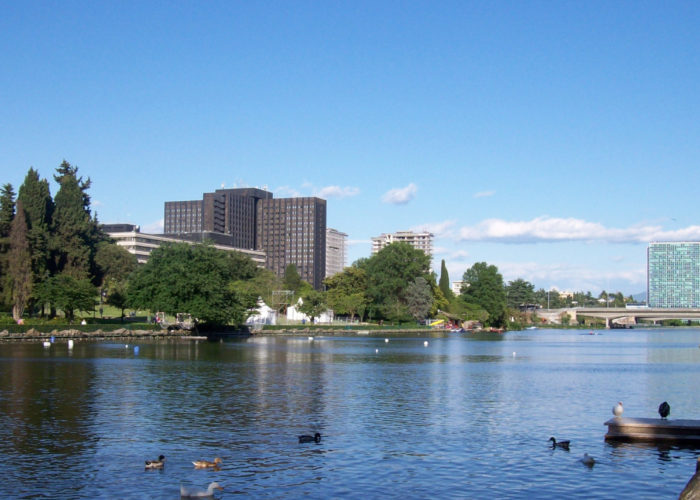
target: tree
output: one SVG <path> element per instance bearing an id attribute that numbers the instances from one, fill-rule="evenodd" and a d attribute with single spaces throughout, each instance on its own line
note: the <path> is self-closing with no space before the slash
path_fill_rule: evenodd
<path id="1" fill-rule="evenodd" d="M 120 309 L 120 318 L 122 322 L 125 315 L 125 309 L 129 306 L 128 286 L 126 281 L 111 280 L 108 283 L 106 294 L 106 303 Z"/>
<path id="2" fill-rule="evenodd" d="M 507 306 L 516 310 L 519 306 L 533 303 L 535 299 L 534 290 L 534 285 L 522 279 L 517 279 L 513 281 L 510 281 L 506 287 L 505 286 L 507 301 Z"/>
<path id="3" fill-rule="evenodd" d="M 450 281 L 448 272 L 444 258 L 441 262 L 441 270 L 439 282 L 439 287 L 442 293 L 443 297 L 449 300 L 453 294 L 453 293 L 450 287 Z"/>
<path id="4" fill-rule="evenodd" d="M 369 302 L 366 294 L 367 286 L 367 274 L 365 270 L 354 266 L 345 268 L 341 273 L 337 273 L 323 281 L 327 289 L 327 300 L 329 307 L 333 310 L 336 315 L 349 315 L 353 320 L 356 314 L 362 316 Z"/>
<path id="5" fill-rule="evenodd" d="M 502 276 L 498 271 L 496 266 L 486 264 L 485 262 L 479 262 L 474 264 L 471 268 L 467 269 L 463 275 L 462 298 L 465 302 L 475 304 L 487 311 L 489 315 L 488 322 L 493 326 L 501 326 L 504 321 L 504 316 L 506 305 L 506 299 Z"/>
<path id="6" fill-rule="evenodd" d="M 83 182 L 82 177 L 77 177 L 78 167 L 74 167 L 64 160 L 57 169 L 57 174 L 53 177 L 60 186 L 55 198 L 55 209 L 52 222 L 53 249 L 55 257 L 55 265 L 58 272 L 64 272 L 77 277 L 93 277 L 97 274 L 94 258 L 98 243 L 106 238 L 99 228 L 96 219 L 92 218 L 90 211 L 90 198 L 87 192 L 90 186 L 90 178 Z"/>
<path id="7" fill-rule="evenodd" d="M 201 322 L 214 326 L 226 325 L 230 323 L 241 324 L 245 321 L 248 309 L 254 308 L 256 304 L 251 295 L 238 290 L 235 285 L 238 280 L 251 280 L 256 275 L 256 267 L 253 261 L 243 254 L 218 250 L 207 244 L 196 244 L 178 243 L 164 245 L 153 251 L 147 263 L 142 266 L 133 274 L 129 284 L 129 302 L 132 307 L 147 309 L 153 312 L 162 311 L 172 315 L 181 312 L 190 313 Z"/>
<path id="8" fill-rule="evenodd" d="M 364 267 L 367 273 L 368 286 L 367 291 L 368 298 L 376 305 L 381 316 L 390 320 L 400 321 L 410 317 L 407 310 L 406 295 L 408 287 L 417 277 L 421 276 L 428 279 L 429 275 L 430 258 L 423 251 L 414 248 L 408 243 L 400 242 L 390 244 L 368 259 Z"/>
<path id="9" fill-rule="evenodd" d="M 12 222 L 9 240 L 8 273 L 9 280 L 8 287 L 11 292 L 12 312 L 14 321 L 18 321 L 22 318 L 26 306 L 32 293 L 31 264 L 31 257 L 29 245 L 27 237 L 27 228 L 22 203 L 18 202 L 18 211 Z"/>
<path id="10" fill-rule="evenodd" d="M 66 318 L 72 322 L 74 318 L 75 311 L 90 311 L 94 309 L 95 303 L 96 289 L 87 278 L 78 278 L 68 274 L 63 273 L 52 277 L 43 282 L 39 287 L 38 298 L 41 302 L 50 304 L 54 308 L 62 310 Z"/>
<path id="11" fill-rule="evenodd" d="M 316 317 L 319 317 L 322 313 L 326 311 L 328 307 L 325 298 L 325 294 L 326 293 L 311 289 L 306 292 L 302 298 L 302 303 L 299 307 L 299 311 L 311 318 L 311 321 L 314 322 Z"/>
<path id="12" fill-rule="evenodd" d="M 426 279 L 421 276 L 417 276 L 414 280 L 408 287 L 406 293 L 406 300 L 408 309 L 412 317 L 417 321 L 425 318 L 430 310 L 433 302 L 433 294 L 430 285 Z"/>
<path id="13" fill-rule="evenodd" d="M 95 256 L 95 262 L 99 270 L 100 284 L 103 285 L 111 281 L 124 282 L 137 267 L 137 260 L 135 256 L 122 247 L 112 242 L 102 241 L 97 246 Z"/>
<path id="14" fill-rule="evenodd" d="M 286 289 L 296 292 L 300 291 L 305 283 L 301 278 L 298 272 L 296 265 L 292 263 L 292 264 L 287 265 L 284 272 L 283 283 Z"/>
<path id="15" fill-rule="evenodd" d="M 8 183 L 4 185 L 0 194 L 0 301 L 8 299 L 11 294 L 9 290 L 9 283 L 1 277 L 7 276 L 9 271 L 8 256 L 10 245 L 10 234 L 13 220 L 15 216 L 15 194 L 13 190 L 12 185 Z"/>
<path id="16" fill-rule="evenodd" d="M 50 265 L 50 252 L 49 248 L 50 236 L 50 226 L 54 207 L 47 180 L 41 180 L 36 170 L 30 168 L 18 192 L 17 203 L 21 202 L 26 216 L 27 234 L 31 256 L 32 268 L 32 281 L 36 285 L 47 279 L 53 270 Z"/>

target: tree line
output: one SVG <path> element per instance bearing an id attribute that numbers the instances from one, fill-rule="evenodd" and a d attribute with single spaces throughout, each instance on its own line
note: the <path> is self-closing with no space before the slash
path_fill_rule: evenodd
<path id="1" fill-rule="evenodd" d="M 352 319 L 398 323 L 438 317 L 457 321 L 476 320 L 488 326 L 501 327 L 513 319 L 523 304 L 537 304 L 554 308 L 575 305 L 600 305 L 590 293 L 563 298 L 557 293 L 548 293 L 521 279 L 506 283 L 496 267 L 480 261 L 463 272 L 461 294 L 453 294 L 444 259 L 438 277 L 430 268 L 430 256 L 406 243 L 393 243 L 368 258 L 360 259 L 336 275 L 326 278 L 324 291 L 317 291 L 301 279 L 294 264 L 290 264 L 282 277 L 257 267 L 251 259 L 241 253 L 218 250 L 207 244 L 167 244 L 153 251 L 147 263 L 139 267 L 135 257 L 114 242 L 102 230 L 90 206 L 90 179 L 79 176 L 77 167 L 63 160 L 53 176 L 59 190 L 52 198 L 49 183 L 31 167 L 16 195 L 12 184 L 5 184 L 0 193 L 0 301 L 17 322 L 26 314 L 52 317 L 60 311 L 71 321 L 77 311 L 93 311 L 98 298 L 123 310 L 129 308 L 168 313 L 189 312 L 201 322 L 214 326 L 243 323 L 259 299 L 281 312 L 301 299 L 300 311 L 313 318 L 330 308 L 337 315 Z M 620 307 L 626 300 L 622 295 L 602 293 L 607 304 Z"/>

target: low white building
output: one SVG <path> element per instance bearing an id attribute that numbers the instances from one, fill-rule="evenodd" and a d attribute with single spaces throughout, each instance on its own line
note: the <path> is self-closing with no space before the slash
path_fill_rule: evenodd
<path id="1" fill-rule="evenodd" d="M 255 310 L 251 312 L 246 321 L 246 325 L 252 326 L 261 325 L 273 325 L 277 324 L 277 311 L 271 308 L 261 299 L 259 299 Z"/>

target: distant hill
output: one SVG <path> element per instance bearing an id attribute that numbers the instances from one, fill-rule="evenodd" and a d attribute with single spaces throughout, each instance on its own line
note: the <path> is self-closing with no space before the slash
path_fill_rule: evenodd
<path id="1" fill-rule="evenodd" d="M 636 303 L 646 303 L 647 301 L 647 292 L 645 291 L 637 294 L 633 294 L 632 297 Z"/>

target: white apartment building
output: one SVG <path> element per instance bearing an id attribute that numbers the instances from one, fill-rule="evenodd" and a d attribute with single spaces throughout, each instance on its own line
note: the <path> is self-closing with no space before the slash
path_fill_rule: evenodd
<path id="1" fill-rule="evenodd" d="M 326 228 L 326 262 L 325 277 L 329 277 L 340 272 L 342 272 L 346 265 L 346 258 L 347 234 L 332 228 Z"/>
<path id="2" fill-rule="evenodd" d="M 399 232 L 388 234 L 382 234 L 379 236 L 372 238 L 372 254 L 376 254 L 380 250 L 390 244 L 398 242 L 404 242 L 409 244 L 415 248 L 423 251 L 430 257 L 432 258 L 433 245 L 432 247 L 433 234 L 428 232 L 423 232 L 417 233 L 410 231 L 399 231 Z"/>

